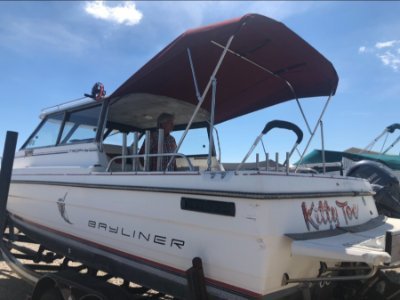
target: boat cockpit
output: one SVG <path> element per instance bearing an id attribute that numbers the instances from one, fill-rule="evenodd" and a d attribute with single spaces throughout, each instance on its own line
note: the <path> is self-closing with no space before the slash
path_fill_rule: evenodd
<path id="1" fill-rule="evenodd" d="M 208 161 L 209 127 L 208 123 L 209 113 L 201 108 L 194 119 L 190 130 L 184 131 L 195 109 L 192 104 L 167 97 L 147 94 L 132 94 L 116 99 L 105 98 L 101 101 L 86 100 L 81 103 L 73 103 L 54 107 L 44 110 L 41 115 L 42 121 L 21 149 L 29 160 L 32 167 L 36 165 L 35 161 L 39 160 L 43 167 L 42 157 L 53 154 L 64 155 L 64 159 L 57 161 L 65 166 L 80 164 L 80 169 L 85 168 L 91 171 L 110 172 L 151 172 L 166 173 L 159 165 L 156 170 L 149 170 L 149 160 L 153 157 L 159 158 L 166 156 L 175 161 L 176 165 L 175 171 L 184 171 L 197 172 L 202 170 L 223 171 L 223 167 L 216 156 L 215 148 L 212 148 L 211 161 Z M 148 147 L 143 154 L 139 154 L 139 149 L 145 144 L 146 136 L 150 137 L 151 132 L 157 131 L 157 117 L 162 113 L 169 113 L 174 115 L 175 123 L 174 130 L 172 134 L 176 140 L 184 139 L 179 152 L 173 153 L 162 153 L 162 148 L 155 154 L 149 153 Z M 78 159 L 74 153 L 85 157 L 89 160 Z"/>

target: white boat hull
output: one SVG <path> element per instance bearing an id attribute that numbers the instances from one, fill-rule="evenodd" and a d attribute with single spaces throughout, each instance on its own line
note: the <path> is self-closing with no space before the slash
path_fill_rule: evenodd
<path id="1" fill-rule="evenodd" d="M 7 208 L 13 219 L 29 228 L 59 237 L 65 246 L 72 242 L 81 248 L 96 249 L 114 261 L 130 261 L 141 269 L 170 274 L 167 278 L 178 284 L 185 284 L 185 270 L 190 269 L 193 257 L 202 257 L 206 281 L 212 294 L 230 292 L 249 298 L 257 298 L 292 286 L 282 286 L 281 277 L 285 272 L 294 277 L 313 277 L 317 275 L 320 260 L 330 258 L 323 255 L 295 256 L 292 252 L 292 240 L 284 234 L 315 232 L 362 224 L 378 215 L 371 195 L 355 196 L 352 189 L 367 192 L 368 187 L 363 180 L 345 180 L 337 178 L 315 177 L 312 182 L 317 183 L 321 191 L 315 190 L 315 186 L 307 187 L 307 176 L 295 175 L 276 175 L 255 173 L 227 174 L 203 173 L 165 175 L 99 174 L 88 175 L 14 175 Z M 375 258 L 376 264 L 387 262 L 387 256 L 378 253 Z M 339 257 L 331 256 L 331 262 L 346 261 L 346 254 Z M 202 211 L 206 202 L 212 200 L 211 211 Z M 163 186 L 157 184 L 159 178 L 163 178 Z M 354 257 L 348 256 L 347 261 L 354 261 Z M 186 186 L 185 190 L 179 189 L 178 186 Z M 286 193 L 281 192 L 283 185 Z M 243 192 L 246 185 L 248 192 Z M 186 200 L 190 204 L 185 207 Z"/>

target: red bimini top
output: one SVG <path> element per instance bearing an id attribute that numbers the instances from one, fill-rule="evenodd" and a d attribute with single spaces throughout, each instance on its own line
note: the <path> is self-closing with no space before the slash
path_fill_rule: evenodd
<path id="1" fill-rule="evenodd" d="M 292 99 L 310 97 L 334 95 L 338 84 L 338 76 L 332 64 L 327 59 L 300 37 L 281 23 L 261 15 L 249 14 L 242 17 L 186 31 L 163 49 L 116 90 L 110 97 L 119 97 L 133 93 L 145 93 L 165 96 L 177 99 L 196 105 L 198 101 L 195 90 L 188 52 L 189 48 L 191 55 L 200 93 L 202 94 L 219 59 L 230 37 L 234 36 L 232 42 L 219 70 L 216 75 L 217 83 L 217 100 L 215 116 L 215 123 L 219 123 L 254 111 Z M 211 93 L 210 91 L 201 107 L 210 111 Z"/>

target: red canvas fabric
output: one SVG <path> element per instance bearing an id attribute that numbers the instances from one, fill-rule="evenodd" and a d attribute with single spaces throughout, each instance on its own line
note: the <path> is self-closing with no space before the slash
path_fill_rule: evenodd
<path id="1" fill-rule="evenodd" d="M 113 93 L 110 97 L 117 97 L 132 93 L 147 93 L 166 96 L 182 100 L 197 105 L 198 101 L 195 91 L 190 63 L 186 49 L 190 48 L 200 92 L 202 94 L 222 53 L 223 49 L 213 44 L 212 40 L 222 45 L 226 45 L 230 36 L 234 36 L 230 49 L 236 53 L 271 71 L 273 75 L 261 69 L 238 56 L 231 53 L 227 54 L 217 75 L 217 100 L 215 118 L 215 123 L 219 123 L 239 116 L 298 97 L 299 98 L 330 95 L 335 93 L 338 83 L 338 76 L 332 64 L 322 55 L 300 37 L 281 23 L 261 15 L 249 14 L 242 17 L 203 27 L 186 31 L 167 46 L 134 74 Z M 211 101 L 211 88 L 202 107 L 209 110 Z M 284 81 L 289 81 L 295 92 L 296 96 Z"/>

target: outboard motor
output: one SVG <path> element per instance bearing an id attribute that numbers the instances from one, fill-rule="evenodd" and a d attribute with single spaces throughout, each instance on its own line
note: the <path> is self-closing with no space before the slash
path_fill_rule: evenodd
<path id="1" fill-rule="evenodd" d="M 367 179 L 372 184 L 373 188 L 376 193 L 374 197 L 377 208 L 379 213 L 391 217 L 400 218 L 400 186 L 398 178 L 393 173 L 390 168 L 387 167 L 381 163 L 373 161 L 362 160 L 349 169 L 346 174 L 348 176 Z"/>

